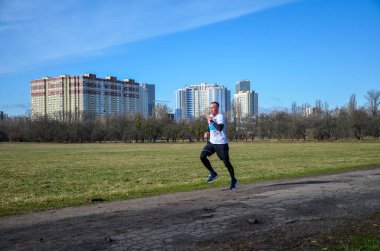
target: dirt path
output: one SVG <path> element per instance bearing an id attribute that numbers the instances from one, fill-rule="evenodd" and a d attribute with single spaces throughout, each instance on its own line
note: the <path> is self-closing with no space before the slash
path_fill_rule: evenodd
<path id="1" fill-rule="evenodd" d="M 252 185 L 241 185 L 239 189 L 233 191 L 223 188 L 209 189 L 192 192 L 176 193 L 146 198 L 47 211 L 0 218 L 0 250 L 159 250 L 238 249 L 271 250 L 296 249 L 303 246 L 305 241 L 316 235 L 330 234 L 333 229 L 380 212 L 380 168 L 375 169 L 296 179 L 269 182 Z"/>

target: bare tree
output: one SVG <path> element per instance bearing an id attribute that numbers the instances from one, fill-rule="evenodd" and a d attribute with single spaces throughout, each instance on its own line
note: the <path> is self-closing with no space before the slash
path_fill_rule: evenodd
<path id="1" fill-rule="evenodd" d="M 380 90 L 376 90 L 372 89 L 373 90 L 367 91 L 367 95 L 365 97 L 368 102 L 368 108 L 367 108 L 373 117 L 377 116 L 378 112 L 378 108 L 380 104 Z"/>
<path id="2" fill-rule="evenodd" d="M 366 96 L 364 97 L 366 98 L 368 102 L 367 109 L 369 112 L 371 116 L 370 124 L 368 130 L 370 135 L 378 139 L 380 135 L 380 116 L 378 108 L 380 104 L 380 91 L 372 89 L 373 90 L 368 91 Z"/>
<path id="3" fill-rule="evenodd" d="M 237 101 L 239 100 L 234 100 L 232 109 L 233 111 L 234 120 L 236 125 L 239 127 L 240 125 L 242 114 L 241 110 L 241 106 L 239 102 Z"/>
<path id="4" fill-rule="evenodd" d="M 315 105 L 314 112 L 313 110 L 313 115 L 319 117 L 322 115 L 322 101 L 320 100 L 316 100 Z"/>
<path id="5" fill-rule="evenodd" d="M 350 136 L 350 128 L 351 130 L 350 122 L 350 118 L 348 113 L 346 109 L 344 108 L 340 108 L 337 115 L 337 133 L 339 138 L 342 138 L 347 140 Z"/>
<path id="6" fill-rule="evenodd" d="M 297 106 L 296 102 L 293 102 L 292 105 L 291 111 L 293 116 L 298 115 L 301 113 L 301 108 Z"/>
<path id="7" fill-rule="evenodd" d="M 361 140 L 366 136 L 368 130 L 369 120 L 368 114 L 363 108 L 355 111 L 354 110 L 352 121 L 352 127 L 354 136 L 358 139 Z"/>
<path id="8" fill-rule="evenodd" d="M 160 119 L 162 119 L 168 116 L 169 110 L 168 106 L 164 104 L 156 104 L 153 108 L 153 113 L 155 118 Z"/>
<path id="9" fill-rule="evenodd" d="M 354 114 L 352 113 L 357 109 L 357 105 L 356 96 L 355 94 L 352 94 L 350 97 L 348 105 L 348 110 L 350 114 Z"/>
<path id="10" fill-rule="evenodd" d="M 277 137 L 278 140 L 280 140 L 289 136 L 290 126 L 291 120 L 289 114 L 285 112 L 278 112 L 274 114 L 275 129 L 275 133 Z"/>
<path id="11" fill-rule="evenodd" d="M 0 142 L 5 142 L 9 140 L 8 136 L 9 134 L 9 126 L 7 122 L 2 120 L 0 120 Z"/>

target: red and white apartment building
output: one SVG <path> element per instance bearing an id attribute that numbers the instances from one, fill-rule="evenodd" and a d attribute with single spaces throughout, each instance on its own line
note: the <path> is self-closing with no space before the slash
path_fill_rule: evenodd
<path id="1" fill-rule="evenodd" d="M 63 118 L 68 115 L 80 118 L 85 115 L 93 116 L 112 115 L 136 114 L 138 113 L 146 117 L 148 116 L 148 91 L 147 84 L 140 85 L 132 79 L 119 80 L 115 77 L 109 76 L 105 78 L 99 78 L 94 74 L 85 74 L 81 76 L 62 75 L 58 77 L 46 77 L 31 81 L 31 112 L 32 118 L 40 116 L 58 117 Z"/>

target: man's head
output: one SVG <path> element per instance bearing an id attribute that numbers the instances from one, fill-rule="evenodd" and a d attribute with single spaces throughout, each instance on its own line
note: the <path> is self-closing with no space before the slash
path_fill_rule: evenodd
<path id="1" fill-rule="evenodd" d="M 214 103 L 213 101 L 210 105 L 210 113 L 214 116 L 216 116 L 218 114 L 219 108 L 219 103 L 214 101 Z"/>

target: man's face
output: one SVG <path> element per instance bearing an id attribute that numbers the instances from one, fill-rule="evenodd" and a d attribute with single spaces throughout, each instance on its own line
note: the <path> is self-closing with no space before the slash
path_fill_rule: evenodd
<path id="1" fill-rule="evenodd" d="M 217 105 L 213 103 L 213 104 L 210 105 L 210 113 L 214 116 L 216 116 L 218 113 L 218 109 Z"/>

